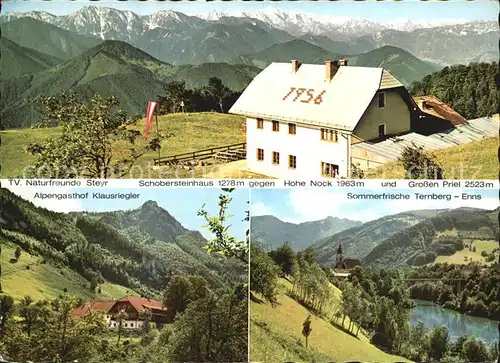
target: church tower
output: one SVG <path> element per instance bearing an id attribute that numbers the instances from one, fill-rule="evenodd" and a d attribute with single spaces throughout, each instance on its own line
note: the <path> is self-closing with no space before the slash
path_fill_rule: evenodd
<path id="1" fill-rule="evenodd" d="M 340 245 L 338 246 L 335 264 L 335 268 L 342 268 L 341 266 L 344 259 L 343 256 L 342 246 Z"/>

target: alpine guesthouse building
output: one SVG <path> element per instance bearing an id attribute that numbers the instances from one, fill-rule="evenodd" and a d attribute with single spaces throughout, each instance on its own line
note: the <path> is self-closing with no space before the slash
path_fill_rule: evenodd
<path id="1" fill-rule="evenodd" d="M 369 140 L 380 140 L 392 135 L 404 133 L 411 130 L 411 114 L 417 107 L 403 85 L 388 72 L 381 68 L 348 66 L 346 60 L 328 61 L 323 65 L 302 64 L 294 59 L 291 63 L 272 63 L 254 78 L 229 112 L 246 117 L 247 167 L 249 171 L 277 178 L 291 178 L 312 179 L 349 177 L 351 172 L 351 156 L 352 144 Z"/>

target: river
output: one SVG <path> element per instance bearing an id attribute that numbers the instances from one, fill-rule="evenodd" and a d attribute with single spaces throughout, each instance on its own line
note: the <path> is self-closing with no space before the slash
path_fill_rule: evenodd
<path id="1" fill-rule="evenodd" d="M 499 340 L 498 331 L 498 322 L 489 319 L 469 316 L 452 310 L 446 309 L 432 303 L 420 301 L 416 301 L 417 305 L 413 310 L 410 321 L 412 326 L 421 321 L 427 328 L 432 329 L 438 326 L 445 326 L 449 330 L 450 340 L 455 341 L 462 335 L 469 335 L 480 339 L 489 345 L 493 342 Z"/>

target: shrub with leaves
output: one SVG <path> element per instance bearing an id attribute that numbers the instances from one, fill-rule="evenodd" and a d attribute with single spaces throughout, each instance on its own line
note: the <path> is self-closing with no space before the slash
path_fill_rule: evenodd
<path id="1" fill-rule="evenodd" d="M 85 102 L 73 93 L 64 93 L 57 97 L 40 97 L 36 101 L 41 113 L 43 121 L 39 126 L 44 127 L 60 127 L 62 131 L 60 135 L 29 145 L 28 152 L 36 156 L 34 167 L 28 173 L 30 177 L 47 178 L 121 178 L 127 175 L 138 158 L 150 150 L 159 150 L 161 140 L 174 135 L 159 133 L 140 145 L 137 141 L 142 137 L 141 131 L 131 127 L 139 118 L 129 118 L 120 108 L 119 101 L 114 97 L 104 98 L 99 95 L 95 95 L 90 102 Z M 120 145 L 120 152 L 116 152 L 116 145 Z"/>
<path id="2" fill-rule="evenodd" d="M 224 258 L 228 258 L 233 257 L 248 265 L 248 238 L 249 234 L 247 230 L 247 239 L 244 241 L 239 241 L 229 233 L 229 229 L 231 226 L 226 224 L 227 222 L 232 216 L 228 214 L 228 208 L 233 199 L 232 200 L 231 194 L 236 189 L 223 189 L 220 195 L 218 204 L 219 208 L 219 213 L 215 216 L 210 216 L 207 210 L 205 210 L 205 205 L 199 210 L 198 215 L 204 217 L 207 222 L 206 228 L 216 237 L 207 242 L 206 248 L 209 253 L 214 253 Z M 248 222 L 249 218 L 248 213 L 244 220 Z"/>
<path id="3" fill-rule="evenodd" d="M 399 159 L 406 171 L 406 179 L 444 179 L 444 172 L 441 168 L 424 149 L 422 146 L 417 146 L 414 144 L 410 147 L 405 147 Z"/>

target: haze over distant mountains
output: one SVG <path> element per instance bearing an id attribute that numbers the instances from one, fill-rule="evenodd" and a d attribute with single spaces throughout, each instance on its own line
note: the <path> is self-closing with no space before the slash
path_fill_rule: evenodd
<path id="1" fill-rule="evenodd" d="M 251 235 L 252 241 L 258 242 L 267 248 L 276 248 L 287 242 L 293 249 L 300 250 L 308 247 L 318 240 L 347 229 L 361 225 L 361 222 L 331 217 L 316 221 L 305 222 L 297 224 L 283 221 L 274 216 L 268 215 L 262 216 L 255 216 L 251 218 Z"/>
<path id="2" fill-rule="evenodd" d="M 227 61 L 239 55 L 259 52 L 273 45 L 306 36 L 314 37 L 308 41 L 316 45 L 320 39 L 326 37 L 336 42 L 359 43 L 363 47 L 352 47 L 352 54 L 368 52 L 385 45 L 395 46 L 404 49 L 420 59 L 443 65 L 456 64 L 466 64 L 472 61 L 495 61 L 498 57 L 498 24 L 496 20 L 482 20 L 470 22 L 429 20 L 405 20 L 381 23 L 364 19 L 342 18 L 282 11 L 271 7 L 255 12 L 215 12 L 189 15 L 174 11 L 163 11 L 141 16 L 132 12 L 97 6 L 87 6 L 71 14 L 58 16 L 43 12 L 9 13 L 1 17 L 3 22 L 22 17 L 31 17 L 83 35 L 90 35 L 101 39 L 126 41 L 163 61 L 176 64 L 181 64 L 211 61 Z M 345 54 L 345 43 L 333 52 Z"/>

